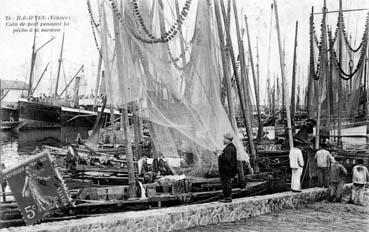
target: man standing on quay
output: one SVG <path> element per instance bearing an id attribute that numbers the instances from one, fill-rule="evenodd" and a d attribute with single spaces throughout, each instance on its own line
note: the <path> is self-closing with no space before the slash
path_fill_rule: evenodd
<path id="1" fill-rule="evenodd" d="M 299 148 L 292 148 L 289 153 L 290 167 L 292 170 L 291 186 L 291 190 L 294 192 L 301 192 L 301 175 L 303 170 L 304 162 L 302 152 Z"/>
<path id="2" fill-rule="evenodd" d="M 315 159 L 317 161 L 318 173 L 318 186 L 320 187 L 324 187 L 328 188 L 329 186 L 329 176 L 331 156 L 330 152 L 325 149 L 326 148 L 326 144 L 322 144 L 322 148 L 316 152 Z"/>
<path id="3" fill-rule="evenodd" d="M 334 158 L 333 156 L 331 159 L 332 166 L 331 164 L 331 182 L 332 186 L 330 196 L 330 201 L 339 202 L 341 202 L 343 193 L 343 189 L 345 181 L 345 177 L 347 176 L 347 171 L 341 163 L 342 162 L 342 158 L 338 157 Z"/>
<path id="4" fill-rule="evenodd" d="M 237 173 L 237 152 L 236 148 L 232 142 L 233 138 L 233 137 L 230 133 L 226 133 L 224 136 L 224 141 L 225 148 L 224 148 L 222 153 L 219 155 L 218 160 L 219 172 L 222 186 L 223 190 L 224 199 L 221 200 L 221 202 L 232 202 L 232 179 Z"/>

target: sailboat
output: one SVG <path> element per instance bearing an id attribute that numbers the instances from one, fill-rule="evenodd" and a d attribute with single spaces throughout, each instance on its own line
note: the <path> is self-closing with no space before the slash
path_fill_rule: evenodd
<path id="1" fill-rule="evenodd" d="M 160 1 L 118 1 L 98 1 L 98 10 L 100 17 L 100 23 L 97 30 L 101 48 L 102 59 L 106 81 L 107 104 L 122 109 L 121 119 L 122 140 L 124 140 L 125 166 L 121 179 L 129 180 L 125 186 L 94 186 L 82 189 L 70 189 L 69 193 L 76 199 L 75 204 L 67 211 L 77 217 L 87 213 L 110 212 L 139 208 L 149 208 L 153 205 L 164 206 L 192 202 L 204 202 L 219 199 L 222 193 L 218 169 L 218 157 L 216 153 L 223 149 L 223 134 L 230 133 L 234 136 L 233 142 L 237 148 L 237 157 L 241 166 L 245 163 L 257 164 L 256 150 L 252 140 L 252 132 L 247 85 L 244 59 L 240 57 L 241 65 L 241 76 L 237 72 L 235 50 L 229 55 L 227 47 L 232 45 L 226 10 L 223 1 L 200 1 L 194 2 L 187 0 L 178 8 L 176 16 L 166 15 L 164 9 L 171 6 Z M 147 158 L 166 160 L 172 175 L 161 176 L 162 170 L 158 171 L 160 180 L 145 182 L 146 177 L 138 176 L 136 164 L 141 157 L 134 157 L 135 140 L 131 140 L 131 125 L 128 106 L 135 105 L 147 126 L 154 148 Z M 246 186 L 237 181 L 233 183 L 234 196 L 248 196 L 273 191 L 284 190 L 284 182 L 282 178 L 261 168 L 260 173 L 246 175 L 249 181 Z M 221 93 L 225 88 L 224 81 L 231 85 L 232 67 L 235 78 L 235 86 L 238 90 L 237 101 L 241 106 L 248 138 L 248 147 L 247 152 L 239 137 L 234 114 L 232 94 L 236 92 L 229 84 L 227 101 L 224 105 L 221 100 Z M 194 17 L 194 23 L 187 24 L 190 39 L 181 32 L 187 17 Z M 233 9 L 236 16 L 237 8 L 235 0 L 229 10 Z M 70 178 L 73 173 L 68 173 L 65 177 Z M 137 127 L 133 127 L 135 136 Z M 86 183 L 82 178 L 81 185 Z M 62 214 L 62 217 L 73 216 Z M 239 34 L 237 40 L 241 43 Z M 223 73 L 227 79 L 223 80 Z"/>
<path id="2" fill-rule="evenodd" d="M 60 94 L 58 91 L 58 85 L 63 56 L 64 36 L 63 32 L 62 43 L 60 53 L 57 78 L 54 95 L 51 97 L 42 96 L 38 97 L 33 97 L 33 94 L 47 69 L 47 65 L 35 86 L 33 83 L 33 79 L 34 68 L 37 51 L 43 47 L 53 39 L 49 40 L 49 41 L 36 50 L 35 48 L 36 36 L 36 30 L 35 32 L 32 53 L 31 68 L 29 80 L 28 98 L 20 98 L 18 102 L 19 112 L 19 119 L 22 123 L 22 129 L 33 128 L 54 128 L 71 127 L 91 129 L 97 117 L 97 112 L 90 109 L 84 109 L 79 106 L 79 89 L 80 81 L 84 76 L 84 65 L 81 66 Z M 61 96 L 72 83 L 73 79 L 75 83 L 74 90 L 74 95 L 72 100 L 66 99 L 62 99 Z M 105 116 L 108 117 L 108 110 Z M 114 113 L 119 114 L 119 111 Z"/>

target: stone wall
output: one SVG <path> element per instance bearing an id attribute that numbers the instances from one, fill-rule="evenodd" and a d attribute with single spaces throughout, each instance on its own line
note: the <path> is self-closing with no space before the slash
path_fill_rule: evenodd
<path id="1" fill-rule="evenodd" d="M 61 231 L 85 232 L 96 231 L 96 232 L 109 231 L 174 231 L 197 226 L 201 226 L 220 223 L 221 222 L 232 222 L 254 216 L 260 215 L 285 209 L 297 208 L 303 205 L 322 200 L 327 197 L 330 189 L 314 188 L 304 190 L 300 193 L 286 192 L 268 195 L 234 199 L 232 203 L 225 203 L 215 202 L 166 208 L 141 211 L 134 211 L 118 213 L 114 213 L 101 216 L 94 216 L 82 219 L 47 223 L 32 226 L 3 229 L 0 231 Z"/>

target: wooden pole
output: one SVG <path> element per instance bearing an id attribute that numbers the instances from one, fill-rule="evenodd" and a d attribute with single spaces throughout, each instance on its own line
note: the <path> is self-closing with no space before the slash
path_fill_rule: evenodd
<path id="1" fill-rule="evenodd" d="M 38 81 L 32 91 L 32 93 L 35 92 L 35 91 L 37 88 L 44 75 L 46 72 L 49 65 L 49 64 L 48 62 L 40 77 Z"/>
<path id="2" fill-rule="evenodd" d="M 333 74 L 332 71 L 334 67 L 333 61 L 332 57 L 330 60 L 329 58 L 329 68 L 328 65 L 328 52 L 326 56 L 327 58 L 327 60 L 326 65 L 327 63 L 326 69 L 327 67 L 326 74 L 327 72 L 326 81 L 326 101 L 327 105 L 326 109 L 327 113 L 327 117 L 326 128 L 329 133 L 330 133 L 331 130 L 332 118 L 331 112 L 332 114 L 333 100 L 332 83 L 332 78 Z M 334 51 L 333 50 L 330 45 L 330 42 L 329 45 L 330 51 Z M 332 52 L 329 53 L 332 54 Z"/>
<path id="3" fill-rule="evenodd" d="M 284 64 L 282 50 L 282 46 L 281 41 L 279 24 L 278 11 L 276 0 L 274 0 L 275 11 L 276 23 L 278 39 L 279 51 L 280 59 L 281 71 L 282 81 L 284 89 L 286 89 L 286 82 Z M 293 138 L 292 134 L 291 125 L 290 109 L 288 106 L 287 91 L 284 91 L 284 99 L 286 108 L 287 120 L 287 129 L 288 133 L 289 145 L 290 149 L 293 148 Z"/>
<path id="4" fill-rule="evenodd" d="M 259 113 L 261 113 L 260 100 L 260 73 L 259 58 L 260 58 L 259 54 L 258 41 L 258 36 L 256 39 L 256 68 L 257 84 L 257 93 L 258 97 L 257 98 L 259 99 L 257 103 L 259 104 Z M 261 120 L 261 116 L 260 118 L 260 122 L 262 122 Z M 262 123 L 261 124 L 262 126 Z"/>
<path id="5" fill-rule="evenodd" d="M 78 106 L 79 102 L 78 92 L 79 92 L 80 77 L 78 75 L 75 79 L 74 93 L 73 98 L 74 107 Z"/>
<path id="6" fill-rule="evenodd" d="M 123 131 L 126 148 L 126 155 L 128 171 L 129 185 L 129 196 L 130 198 L 134 198 L 136 194 L 135 188 L 135 184 L 134 167 L 133 158 L 132 145 L 130 139 L 130 135 L 129 124 L 128 113 L 124 114 L 123 123 Z M 115 42 L 116 52 L 116 56 L 118 64 L 123 64 L 122 49 L 122 48 L 119 37 L 120 33 L 119 27 L 119 23 L 115 14 L 114 12 L 113 18 L 114 22 Z M 120 79 L 124 78 L 121 76 L 125 73 L 123 69 L 122 65 L 117 65 L 118 71 L 118 78 Z M 104 14 L 104 23 L 106 27 L 105 11 Z M 117 2 L 114 0 L 115 6 L 118 6 Z M 127 105 L 123 106 L 124 110 L 128 107 Z M 117 8 L 113 8 L 113 12 L 115 10 L 117 13 Z M 105 40 L 107 39 L 105 34 Z M 104 34 L 106 33 L 102 33 L 100 34 Z M 104 7 L 103 10 L 104 12 Z"/>
<path id="7" fill-rule="evenodd" d="M 73 81 L 79 74 L 82 70 L 83 70 L 84 66 L 83 64 L 78 70 L 71 80 L 69 82 L 65 87 L 61 93 L 60 95 L 62 95 L 67 89 L 70 85 L 70 83 L 71 85 Z"/>
<path id="8" fill-rule="evenodd" d="M 272 111 L 272 116 L 274 119 L 275 115 L 275 109 L 276 93 L 276 81 L 274 76 L 274 83 L 272 91 L 272 106 L 271 111 L 272 109 L 271 113 Z"/>
<path id="9" fill-rule="evenodd" d="M 94 94 L 94 101 L 93 110 L 97 109 L 97 104 L 98 94 L 100 79 L 101 72 L 102 60 L 101 49 L 99 49 L 99 58 L 97 70 L 97 74 L 96 78 Z"/>
<path id="10" fill-rule="evenodd" d="M 219 3 L 218 5 L 216 0 L 215 3 L 215 14 L 217 22 L 217 28 L 219 37 L 221 54 L 222 59 L 223 73 L 227 99 L 228 107 L 228 116 L 231 123 L 232 127 L 235 131 L 237 131 L 237 127 L 235 119 L 235 115 L 232 97 L 232 92 L 230 72 L 229 61 L 227 57 L 227 53 L 226 46 L 224 40 L 224 35 L 223 31 L 222 24 L 219 7 Z"/>
<path id="11" fill-rule="evenodd" d="M 55 98 L 59 95 L 57 94 L 59 81 L 60 76 L 60 72 L 62 61 L 63 50 L 64 42 L 64 37 L 65 33 L 63 31 L 62 43 L 60 52 L 60 56 L 58 62 L 59 63 L 58 67 L 57 78 L 55 87 L 54 96 Z"/>
<path id="12" fill-rule="evenodd" d="M 239 48 L 239 53 L 241 69 L 241 73 L 243 77 L 242 80 L 245 81 L 249 78 L 244 74 L 246 73 L 245 66 L 245 62 L 244 49 L 240 33 L 238 14 L 236 5 L 235 0 L 233 0 L 233 8 L 235 20 L 238 44 Z M 242 189 L 243 188 L 247 185 L 246 184 L 243 166 L 242 161 L 238 161 L 238 171 L 239 183 Z M 250 96 L 248 93 L 247 89 L 244 89 L 245 97 Z M 258 172 L 258 167 L 254 167 L 255 171 Z M 257 166 L 255 161 L 254 165 L 256 165 Z"/>
<path id="13" fill-rule="evenodd" d="M 182 65 L 184 66 L 186 63 L 185 50 L 184 44 L 183 37 L 182 27 L 178 29 L 179 31 L 180 46 L 181 50 L 182 58 Z M 176 0 L 175 3 L 176 13 L 177 17 L 181 17 L 180 14 L 179 6 L 178 1 L 179 0 Z"/>
<path id="14" fill-rule="evenodd" d="M 298 26 L 298 21 L 296 21 L 295 32 L 295 37 L 294 50 L 293 61 L 292 80 L 291 100 L 291 122 L 293 130 L 292 133 L 295 134 L 295 127 L 294 123 L 295 123 L 294 117 L 295 113 L 295 98 L 296 92 L 295 94 L 296 88 L 296 64 L 297 48 L 297 44 Z"/>
<path id="15" fill-rule="evenodd" d="M 327 67 L 328 69 L 327 62 L 327 52 L 326 23 L 326 13 L 325 15 L 326 7 L 326 0 L 324 0 L 323 14 L 322 27 L 322 35 L 321 48 L 323 52 L 322 51 L 321 64 L 321 71 L 320 75 L 319 80 L 321 86 L 319 87 L 318 94 L 318 102 L 317 119 L 316 132 L 315 149 L 319 149 L 320 145 L 320 134 L 321 114 L 321 109 L 323 93 L 321 90 L 323 90 L 322 85 L 326 84 L 327 72 Z M 329 86 L 326 86 L 326 90 L 327 88 Z"/>
<path id="16" fill-rule="evenodd" d="M 342 81 L 340 77 L 338 79 L 338 108 L 337 112 L 338 122 L 338 137 L 337 142 L 340 147 L 341 143 L 341 121 L 342 101 Z M 342 61 L 342 16 L 341 18 L 342 10 L 342 0 L 339 0 L 339 21 L 338 41 L 339 65 L 341 65 Z"/>
<path id="17" fill-rule="evenodd" d="M 260 103 L 258 87 L 258 82 L 257 77 L 255 73 L 255 71 L 253 59 L 251 44 L 251 41 L 248 28 L 247 16 L 245 14 L 244 18 L 246 27 L 246 31 L 248 40 L 248 45 L 249 53 L 248 51 L 249 56 L 249 60 L 250 62 L 253 79 L 254 85 L 255 94 L 256 98 L 256 105 L 257 109 L 258 125 L 259 123 L 258 130 L 257 141 L 260 141 L 263 133 L 263 126 L 261 118 L 260 109 Z M 237 26 L 238 22 L 236 20 L 236 28 Z M 239 29 L 237 29 L 238 34 L 239 33 Z"/>
<path id="18" fill-rule="evenodd" d="M 365 77 L 364 86 L 365 95 L 364 106 L 364 113 L 366 121 L 366 139 L 367 147 L 369 147 L 369 127 L 368 110 L 368 106 L 367 108 L 369 94 L 368 93 L 368 77 L 367 77 L 369 70 L 369 59 L 367 55 L 366 59 L 364 72 Z M 368 48 L 367 54 L 369 54 L 369 45 Z"/>
<path id="19" fill-rule="evenodd" d="M 367 107 L 366 105 L 367 103 L 367 90 L 366 92 L 367 88 L 367 63 L 368 59 L 366 56 L 364 63 L 364 71 L 363 82 L 364 86 L 363 87 L 364 94 L 365 98 L 364 96 L 363 110 L 363 114 L 366 118 Z"/>
<path id="20" fill-rule="evenodd" d="M 138 107 L 136 102 L 133 102 L 132 105 L 133 120 L 134 126 L 135 145 L 135 151 L 136 151 L 134 155 L 137 160 L 140 158 L 141 153 L 140 146 L 141 138 L 142 136 L 140 135 L 139 122 Z"/>
<path id="21" fill-rule="evenodd" d="M 29 80 L 28 97 L 32 96 L 33 92 L 32 93 L 33 77 L 33 73 L 36 56 L 35 49 L 36 32 L 36 26 L 34 29 L 34 37 L 32 49 L 31 62 L 30 73 Z"/>
<path id="22" fill-rule="evenodd" d="M 229 49 L 232 64 L 234 72 L 237 87 L 239 95 L 241 108 L 248 137 L 250 157 L 251 159 L 251 163 L 252 167 L 257 169 L 256 164 L 256 152 L 255 147 L 253 141 L 252 129 L 251 124 L 249 107 L 247 107 L 247 101 L 244 95 L 243 89 L 242 88 L 242 84 L 239 77 L 235 58 L 231 39 L 230 34 L 230 28 L 228 27 L 227 16 L 225 12 L 225 9 L 223 1 L 218 0 L 216 0 L 216 4 L 219 4 L 219 1 L 220 1 L 220 4 L 223 16 L 226 34 L 227 45 Z M 254 171 L 257 172 L 257 170 Z"/>

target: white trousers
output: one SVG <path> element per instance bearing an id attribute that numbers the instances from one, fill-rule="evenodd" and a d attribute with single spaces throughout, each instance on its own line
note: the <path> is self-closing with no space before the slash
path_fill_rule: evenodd
<path id="1" fill-rule="evenodd" d="M 304 169 L 300 168 L 296 168 L 298 169 L 292 169 L 292 173 L 291 186 L 291 190 L 301 190 L 301 182 L 300 182 L 302 171 Z"/>

